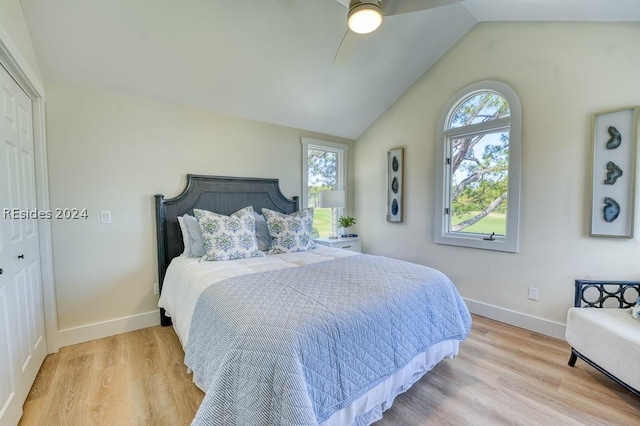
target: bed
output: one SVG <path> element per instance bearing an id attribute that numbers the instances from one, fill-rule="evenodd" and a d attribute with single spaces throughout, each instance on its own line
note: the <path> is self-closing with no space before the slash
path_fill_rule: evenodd
<path id="1" fill-rule="evenodd" d="M 231 260 L 207 262 L 183 254 L 185 243 L 178 218 L 202 210 L 228 216 L 247 208 L 264 213 L 268 221 L 270 214 L 300 215 L 297 196 L 289 200 L 280 190 L 277 179 L 248 178 L 187 175 L 187 186 L 181 194 L 171 200 L 156 194 L 158 268 L 161 290 L 161 324 L 173 326 L 185 351 L 185 363 L 193 372 L 194 383 L 206 393 L 193 425 L 241 424 L 246 425 L 368 425 L 379 419 L 398 394 L 405 391 L 443 359 L 454 358 L 471 325 L 470 314 L 452 282 L 441 272 L 421 265 L 327 247 Z"/>

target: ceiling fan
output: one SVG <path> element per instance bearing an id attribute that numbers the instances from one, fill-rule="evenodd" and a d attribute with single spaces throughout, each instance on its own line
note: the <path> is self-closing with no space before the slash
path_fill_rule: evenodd
<path id="1" fill-rule="evenodd" d="M 376 30 L 382 23 L 384 17 L 389 16 L 409 13 L 438 7 L 448 5 L 462 0 L 336 0 L 348 8 L 347 20 L 348 28 L 335 56 L 333 63 L 337 64 L 345 62 L 354 48 L 362 34 L 367 34 Z"/>

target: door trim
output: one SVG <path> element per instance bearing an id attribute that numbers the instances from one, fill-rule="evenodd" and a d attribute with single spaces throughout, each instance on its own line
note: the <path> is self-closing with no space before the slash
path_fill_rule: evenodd
<path id="1" fill-rule="evenodd" d="M 2 25 L 0 25 L 0 63 L 31 99 L 33 107 L 34 145 L 35 169 L 37 208 L 42 211 L 50 211 L 48 174 L 46 140 L 45 109 L 45 97 L 44 86 L 22 55 L 18 48 Z M 46 219 L 38 219 L 39 244 L 44 311 L 47 352 L 52 353 L 59 351 L 57 311 L 52 249 L 51 221 Z"/>

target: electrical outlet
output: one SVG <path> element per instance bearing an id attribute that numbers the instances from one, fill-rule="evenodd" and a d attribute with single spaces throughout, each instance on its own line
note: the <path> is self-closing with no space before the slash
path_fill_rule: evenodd
<path id="1" fill-rule="evenodd" d="M 154 295 L 158 295 L 160 294 L 159 283 L 154 283 L 153 286 Z"/>
<path id="2" fill-rule="evenodd" d="M 539 293 L 538 288 L 533 287 L 529 287 L 528 290 L 528 299 L 536 301 L 538 301 L 539 297 Z"/>
<path id="3" fill-rule="evenodd" d="M 111 211 L 101 211 L 101 216 L 100 214 L 102 224 L 110 224 L 111 222 Z"/>

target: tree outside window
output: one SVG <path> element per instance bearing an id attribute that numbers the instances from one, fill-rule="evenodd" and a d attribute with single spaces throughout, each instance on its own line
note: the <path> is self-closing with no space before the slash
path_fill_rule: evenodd
<path id="1" fill-rule="evenodd" d="M 319 193 L 325 190 L 342 189 L 346 179 L 346 145 L 338 144 L 306 138 L 302 138 L 303 150 L 303 208 L 314 207 L 314 227 L 320 237 L 327 237 L 331 234 L 330 225 L 330 208 L 319 208 Z"/>
<path id="2" fill-rule="evenodd" d="M 502 235 L 506 235 L 506 225 L 508 186 L 509 133 L 506 129 L 502 131 L 490 130 L 469 135 L 451 140 L 452 155 L 450 161 L 452 184 L 450 191 L 451 207 L 450 231 Z M 454 113 L 450 127 L 460 124 L 459 128 L 478 123 L 483 123 L 509 116 L 509 105 L 503 97 L 492 92 L 485 92 L 474 96 L 463 103 Z"/>

